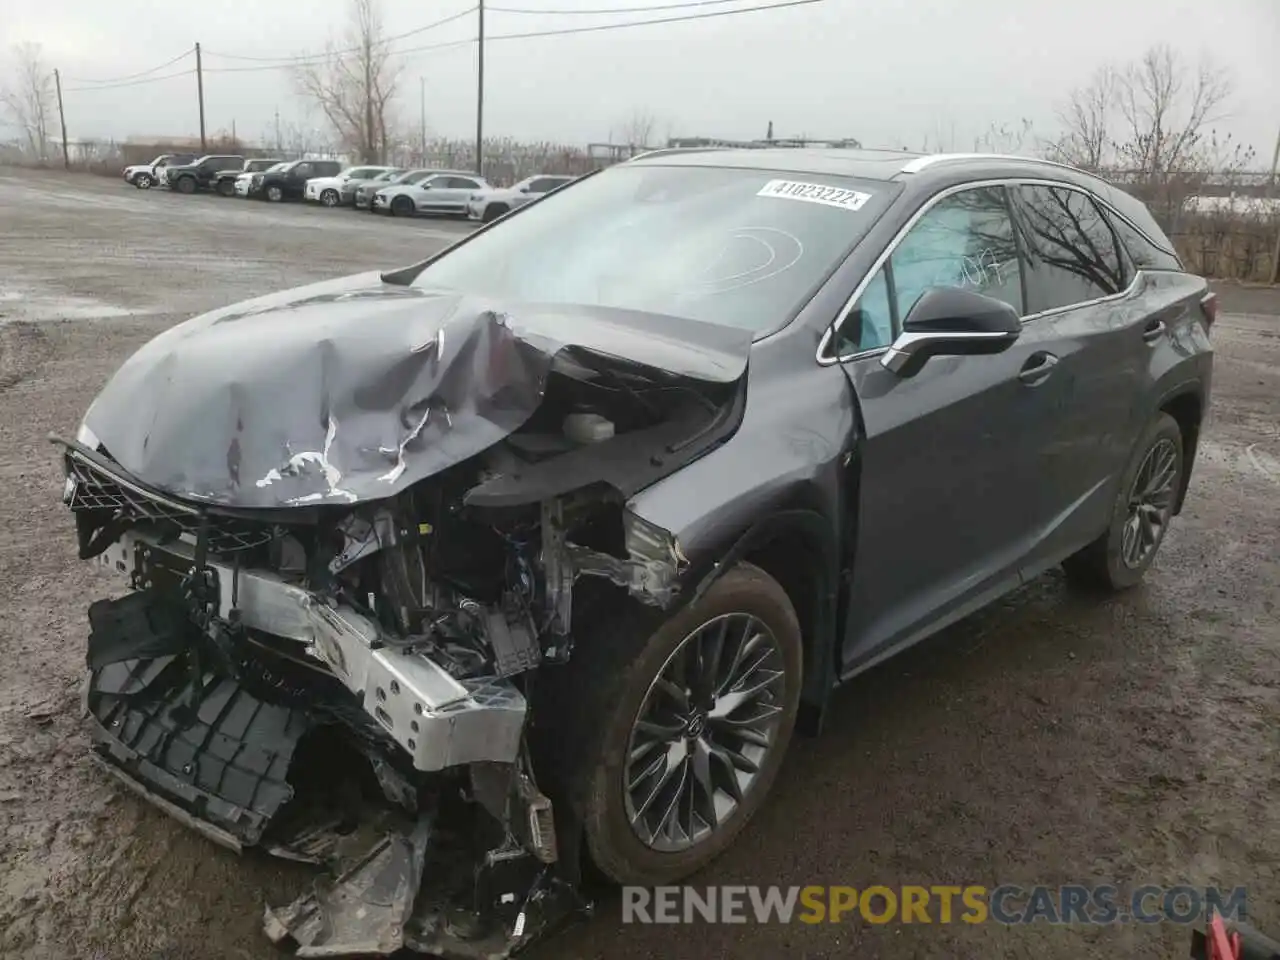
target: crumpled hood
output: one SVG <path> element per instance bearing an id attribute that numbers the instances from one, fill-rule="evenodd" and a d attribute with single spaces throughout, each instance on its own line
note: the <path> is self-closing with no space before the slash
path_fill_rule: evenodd
<path id="1" fill-rule="evenodd" d="M 749 331 L 659 315 L 590 307 L 503 304 L 483 298 L 385 283 L 376 272 L 277 293 L 203 315 L 161 333 L 132 356 L 107 383 L 85 417 L 85 424 L 120 465 L 141 480 L 176 495 L 239 508 L 348 503 L 385 497 L 486 449 L 521 426 L 539 406 L 554 359 L 563 351 L 603 354 L 698 380 L 729 383 L 744 375 L 751 344 Z"/>

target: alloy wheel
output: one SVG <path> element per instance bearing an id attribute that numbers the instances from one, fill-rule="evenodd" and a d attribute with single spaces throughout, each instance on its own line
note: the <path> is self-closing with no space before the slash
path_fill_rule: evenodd
<path id="1" fill-rule="evenodd" d="M 274 202 L 279 202 L 283 196 L 281 188 L 277 186 L 270 186 L 267 190 L 266 194 L 269 201 Z"/>
<path id="2" fill-rule="evenodd" d="M 786 678 L 782 648 L 770 629 L 756 616 L 740 613 L 719 616 L 698 627 L 677 646 L 649 687 L 631 728 L 623 777 L 626 814 L 638 838 L 652 850 L 677 853 L 705 841 L 734 814 L 754 786 L 770 752 L 777 747 L 777 727 L 783 715 Z"/>
<path id="3" fill-rule="evenodd" d="M 325 190 L 320 197 L 322 205 L 329 207 L 334 207 L 338 205 L 339 199 L 337 192 L 333 190 Z"/>
<path id="4" fill-rule="evenodd" d="M 135 181 L 135 186 L 140 189 L 146 190 L 152 186 L 152 178 L 146 174 L 142 174 L 137 177 Z"/>
<path id="5" fill-rule="evenodd" d="M 1162 437 L 1147 452 L 1135 476 L 1129 497 L 1127 514 L 1122 530 L 1121 559 L 1129 569 L 1138 569 L 1148 560 L 1160 543 L 1167 528 L 1172 511 L 1178 468 L 1178 455 L 1176 447 L 1170 439 Z"/>

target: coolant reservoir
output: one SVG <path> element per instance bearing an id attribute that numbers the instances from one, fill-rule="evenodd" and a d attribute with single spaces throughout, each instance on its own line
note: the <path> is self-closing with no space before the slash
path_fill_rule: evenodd
<path id="1" fill-rule="evenodd" d="M 574 443 L 583 444 L 596 443 L 613 437 L 615 428 L 613 422 L 598 414 L 587 412 L 570 413 L 564 420 L 563 429 L 565 436 Z"/>

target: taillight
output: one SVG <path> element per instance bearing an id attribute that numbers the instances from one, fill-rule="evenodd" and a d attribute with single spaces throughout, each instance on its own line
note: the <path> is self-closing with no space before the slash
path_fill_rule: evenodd
<path id="1" fill-rule="evenodd" d="M 1215 293 L 1210 292 L 1203 296 L 1200 302 L 1203 313 L 1204 313 L 1206 330 L 1211 328 L 1216 319 L 1218 307 L 1218 301 Z"/>

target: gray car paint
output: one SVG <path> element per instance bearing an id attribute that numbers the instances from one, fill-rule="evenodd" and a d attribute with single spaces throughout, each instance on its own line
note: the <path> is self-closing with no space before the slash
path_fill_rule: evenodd
<path id="1" fill-rule="evenodd" d="M 901 379 L 879 365 L 879 351 L 834 364 L 818 362 L 819 345 L 877 259 L 922 206 L 948 187 L 974 182 L 1014 182 L 1028 178 L 1081 187 L 1144 227 L 1136 202 L 1097 179 L 1053 165 L 995 158 L 938 164 L 909 175 L 901 172 L 906 155 L 802 150 L 664 153 L 630 162 L 737 167 L 816 176 L 827 173 L 880 179 L 893 201 L 793 320 L 751 345 L 744 419 L 732 439 L 629 498 L 630 511 L 676 535 L 688 559 L 686 602 L 736 558 L 785 540 L 799 546 L 796 602 L 807 641 L 805 702 L 820 707 L 834 675 L 849 676 L 1011 589 L 1101 534 L 1120 474 L 1141 428 L 1170 397 L 1189 393 L 1207 405 L 1212 353 L 1198 303 L 1206 287 L 1200 279 L 1177 273 L 1144 272 L 1121 299 L 1027 321 L 1017 344 L 995 356 L 935 358 L 912 380 Z M 1037 349 L 1066 358 L 1047 383 L 1027 388 L 1016 375 Z M 1167 332 L 1150 345 L 1141 339 L 1143 325 L 1157 314 L 1165 319 Z"/>

